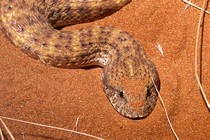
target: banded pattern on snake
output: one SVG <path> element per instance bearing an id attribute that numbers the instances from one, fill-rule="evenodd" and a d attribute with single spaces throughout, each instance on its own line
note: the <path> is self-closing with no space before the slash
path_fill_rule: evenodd
<path id="1" fill-rule="evenodd" d="M 97 20 L 109 15 L 119 10 L 124 6 L 128 4 L 131 0 L 2 0 L 0 3 L 0 18 L 1 30 L 9 41 L 16 46 L 23 52 L 32 57 L 39 60 L 43 63 L 58 67 L 67 68 L 78 68 L 93 65 L 97 65 L 103 67 L 102 84 L 106 95 L 115 109 L 122 115 L 129 118 L 140 118 L 148 116 L 154 108 L 158 96 L 152 81 L 152 77 L 159 90 L 160 82 L 158 74 L 154 65 L 147 57 L 143 49 L 137 40 L 133 38 L 130 34 L 120 29 L 108 26 L 98 27 L 91 27 L 74 30 L 66 32 L 60 31 L 55 28 L 61 26 L 70 25 Z M 131 90 L 131 85 L 136 88 Z"/>

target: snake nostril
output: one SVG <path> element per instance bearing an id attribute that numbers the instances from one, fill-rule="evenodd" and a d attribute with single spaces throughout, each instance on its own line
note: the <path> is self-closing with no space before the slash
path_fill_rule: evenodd
<path id="1" fill-rule="evenodd" d="M 152 93 L 152 91 L 149 87 L 147 90 L 147 97 L 149 97 Z"/>

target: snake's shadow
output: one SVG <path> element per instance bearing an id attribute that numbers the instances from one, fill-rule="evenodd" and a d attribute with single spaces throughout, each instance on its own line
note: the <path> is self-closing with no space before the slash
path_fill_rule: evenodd
<path id="1" fill-rule="evenodd" d="M 81 69 L 88 70 L 98 68 L 102 68 L 103 70 L 103 67 L 94 65 L 90 66 L 81 67 Z"/>

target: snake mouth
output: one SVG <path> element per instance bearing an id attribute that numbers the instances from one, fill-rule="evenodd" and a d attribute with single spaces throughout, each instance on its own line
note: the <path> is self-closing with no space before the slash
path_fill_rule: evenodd
<path id="1" fill-rule="evenodd" d="M 150 96 L 149 98 L 148 96 L 146 103 L 145 100 L 143 104 L 142 104 L 137 101 L 136 104 L 139 106 L 135 106 L 131 105 L 132 103 L 126 102 L 128 103 L 123 104 L 120 106 L 113 105 L 118 112 L 125 117 L 132 119 L 142 119 L 147 117 L 153 110 L 156 104 L 157 98 L 157 96 Z M 136 103 L 133 103 L 133 105 L 134 104 Z"/>

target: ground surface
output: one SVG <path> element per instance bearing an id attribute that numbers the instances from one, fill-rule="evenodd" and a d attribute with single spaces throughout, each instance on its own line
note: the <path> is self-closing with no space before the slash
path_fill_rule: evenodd
<path id="1" fill-rule="evenodd" d="M 55 68 L 50 66 L 46 66 L 22 53 L 6 40 L 0 32 L 0 114 L 0 115 L 30 121 L 71 129 L 75 129 L 76 118 L 79 117 L 77 130 L 107 139 L 174 139 L 159 99 L 156 107 L 149 117 L 141 120 L 131 120 L 123 117 L 115 111 L 106 97 L 101 87 L 101 77 L 102 69 L 98 68 L 85 70 L 83 69 L 76 69 L 72 70 Z M 200 11 L 192 7 L 182 12 L 186 5 L 180 0 L 163 0 L 159 1 L 153 0 L 142 1 L 138 0 L 133 0 L 131 3 L 120 11 L 102 20 L 88 24 L 71 27 L 67 27 L 63 30 L 70 30 L 74 28 L 91 25 L 112 25 L 123 29 L 127 31 L 140 41 L 149 57 L 157 67 L 161 81 L 161 94 L 164 101 L 174 128 L 180 139 L 208 139 L 210 135 L 210 128 L 209 113 L 204 103 L 194 76 L 194 54 L 195 38 Z M 16 122 L 5 120 L 13 135 L 18 139 L 60 140 L 61 139 L 93 139 L 84 136 Z M 204 25 L 202 71 L 202 81 L 209 100 L 210 84 L 210 56 L 210 15 L 206 15 Z M 158 42 L 164 50 L 164 58 L 159 52 L 155 46 Z M 201 1 L 195 0 L 193 2 L 201 6 Z M 1 124 L 1 128 L 6 132 Z"/>

